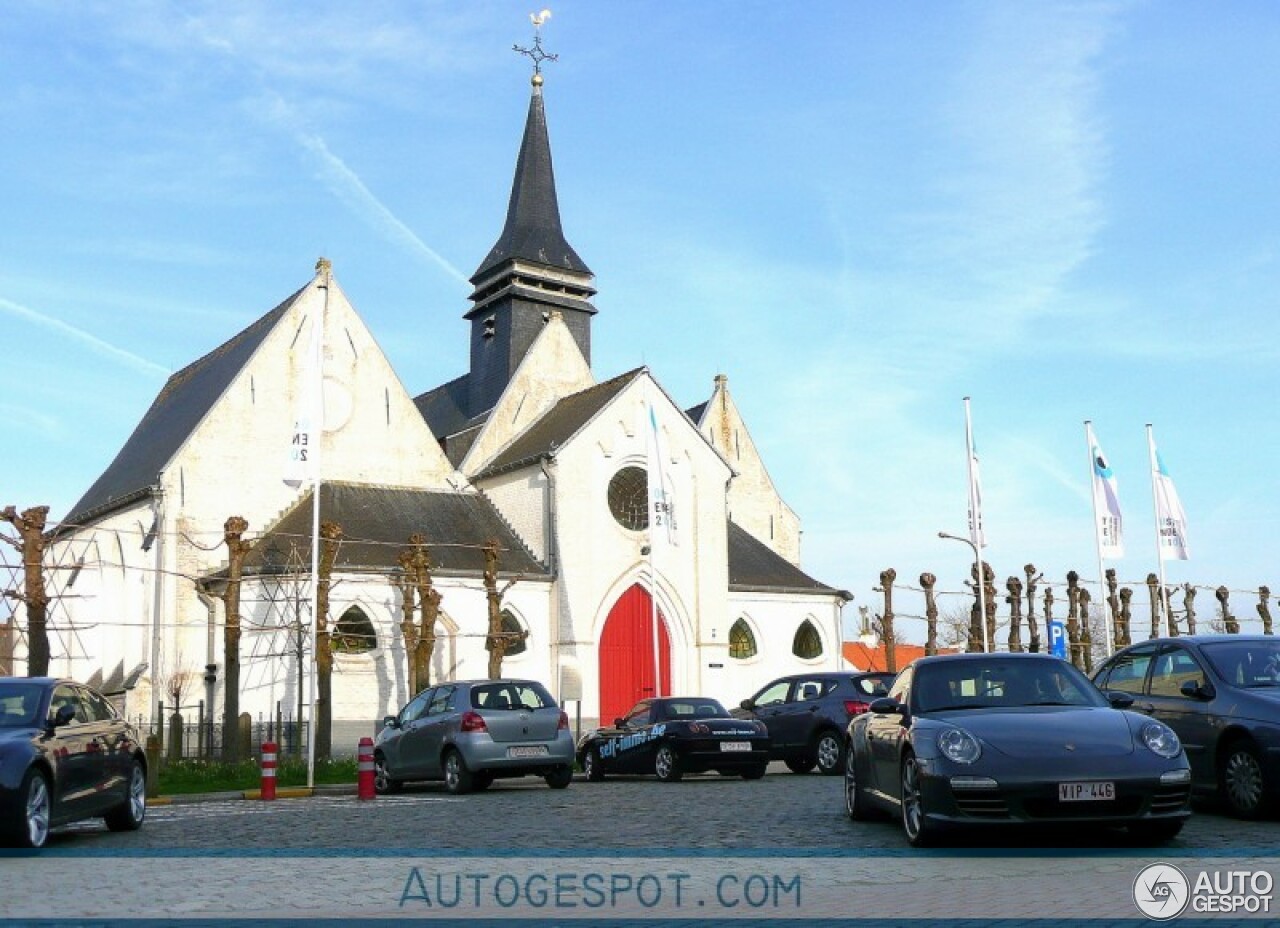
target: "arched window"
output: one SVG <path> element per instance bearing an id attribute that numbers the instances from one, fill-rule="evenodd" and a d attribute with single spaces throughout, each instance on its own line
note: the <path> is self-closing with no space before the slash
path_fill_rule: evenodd
<path id="1" fill-rule="evenodd" d="M 757 645 L 753 634 L 747 623 L 742 619 L 738 619 L 731 628 L 729 632 L 729 657 L 736 659 L 747 659 L 757 655 Z"/>
<path id="2" fill-rule="evenodd" d="M 331 637 L 331 647 L 334 652 L 351 654 L 368 652 L 377 647 L 376 631 L 370 619 L 359 606 L 351 606 L 343 614 L 334 627 Z"/>
<path id="3" fill-rule="evenodd" d="M 793 655 L 803 659 L 815 659 L 822 656 L 823 651 L 822 640 L 817 630 L 810 620 L 806 619 L 797 630 L 793 642 Z"/>
<path id="4" fill-rule="evenodd" d="M 519 622 L 509 610 L 503 610 L 501 614 L 502 631 L 514 637 L 507 638 L 507 646 L 504 655 L 508 657 L 524 653 L 527 649 L 526 641 L 527 637 Z"/>

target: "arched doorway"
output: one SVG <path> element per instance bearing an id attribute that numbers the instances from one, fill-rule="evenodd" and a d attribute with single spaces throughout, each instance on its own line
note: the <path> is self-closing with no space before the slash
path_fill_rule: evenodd
<path id="1" fill-rule="evenodd" d="M 604 626 L 599 643 L 599 700 L 601 724 L 611 724 L 614 718 L 623 716 L 638 700 L 654 696 L 654 655 L 651 595 L 637 583 L 624 592 L 611 609 Z M 671 695 L 670 641 L 665 618 L 659 609 L 659 656 L 661 689 L 662 695 Z"/>

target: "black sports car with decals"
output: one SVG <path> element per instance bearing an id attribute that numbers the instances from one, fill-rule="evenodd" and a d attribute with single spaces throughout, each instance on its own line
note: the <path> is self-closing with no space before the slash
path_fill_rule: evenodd
<path id="1" fill-rule="evenodd" d="M 653 774 L 663 782 L 678 782 L 684 774 L 714 771 L 723 775 L 738 775 L 746 779 L 763 778 L 769 759 L 770 741 L 767 729 L 761 722 L 735 719 L 714 699 L 699 697 L 666 697 L 642 700 L 610 728 L 601 728 L 584 735 L 578 746 L 577 757 L 588 780 L 599 781 L 607 773 L 630 774 Z"/>

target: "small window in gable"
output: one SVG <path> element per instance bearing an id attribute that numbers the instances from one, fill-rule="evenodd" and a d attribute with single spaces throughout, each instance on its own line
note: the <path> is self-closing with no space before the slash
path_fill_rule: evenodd
<path id="1" fill-rule="evenodd" d="M 358 606 L 352 606 L 345 611 L 334 627 L 331 637 L 331 644 L 333 652 L 352 654 L 368 652 L 377 647 L 376 632 L 371 621 L 363 610 Z"/>
<path id="2" fill-rule="evenodd" d="M 501 614 L 502 628 L 503 633 L 509 635 L 505 655 L 509 657 L 523 653 L 527 650 L 526 640 L 527 636 L 514 615 L 508 610 L 503 610 Z"/>
<path id="3" fill-rule="evenodd" d="M 802 659 L 815 659 L 822 656 L 823 650 L 821 638 L 817 630 L 810 620 L 806 619 L 797 630 L 793 642 L 793 654 Z"/>
<path id="4" fill-rule="evenodd" d="M 729 634 L 729 657 L 736 659 L 747 659 L 757 655 L 757 645 L 753 634 L 747 623 L 742 619 L 738 619 L 731 628 Z"/>

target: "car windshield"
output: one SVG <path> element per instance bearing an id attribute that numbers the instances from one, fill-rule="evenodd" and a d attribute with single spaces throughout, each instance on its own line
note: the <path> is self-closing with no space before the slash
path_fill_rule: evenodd
<path id="1" fill-rule="evenodd" d="M 713 718 L 726 718 L 730 715 L 717 701 L 710 699 L 695 699 L 691 700 L 672 700 L 665 703 L 663 711 L 664 718 L 668 720 L 687 720 Z"/>
<path id="2" fill-rule="evenodd" d="M 36 724 L 37 712 L 41 699 L 43 686 L 24 681 L 0 681 L 0 728 L 13 727 L 26 727 Z"/>
<path id="3" fill-rule="evenodd" d="M 544 708 L 555 708 L 556 702 L 540 684 L 530 681 L 511 681 L 476 685 L 471 688 L 470 697 L 472 708 L 490 710 L 534 710 Z"/>
<path id="4" fill-rule="evenodd" d="M 1280 641 L 1232 640 L 1225 638 L 1221 641 L 1208 642 L 1201 645 L 1201 650 L 1221 677 L 1234 685 L 1251 688 L 1280 687 Z"/>
<path id="5" fill-rule="evenodd" d="M 922 665 L 917 669 L 912 696 L 914 711 L 924 713 L 953 710 L 1039 706 L 1107 706 L 1107 701 L 1080 671 L 1060 660 L 1044 659 L 1001 659 L 997 657 L 986 660 L 961 660 Z"/>

